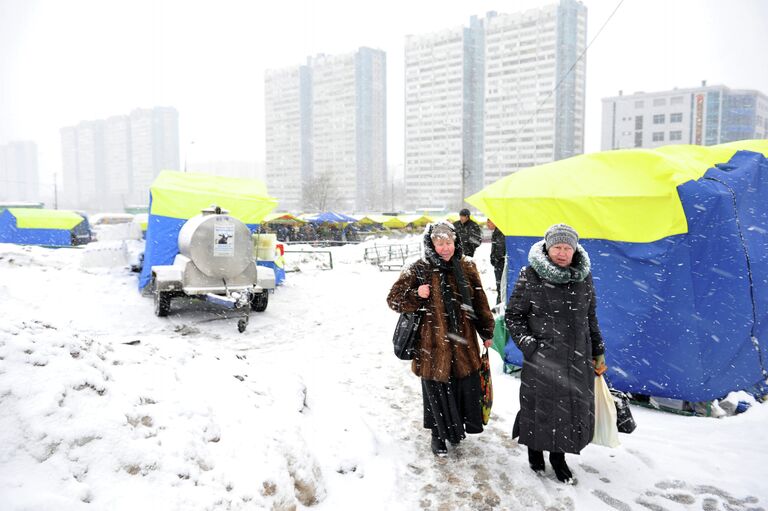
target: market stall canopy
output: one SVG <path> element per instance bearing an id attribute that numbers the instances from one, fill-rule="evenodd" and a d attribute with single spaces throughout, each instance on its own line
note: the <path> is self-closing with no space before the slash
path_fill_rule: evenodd
<path id="1" fill-rule="evenodd" d="M 610 382 L 615 388 L 636 393 L 698 402 L 720 398 L 735 390 L 750 390 L 766 380 L 768 359 L 768 206 L 768 140 L 754 140 L 713 146 L 668 146 L 653 150 L 612 151 L 581 156 L 517 172 L 489 186 L 467 200 L 485 212 L 506 235 L 507 263 L 507 299 L 523 266 L 528 265 L 528 252 L 550 225 L 562 222 L 572 225 L 581 235 L 580 243 L 590 255 L 597 296 L 597 315 L 606 343 Z M 504 349 L 507 362 L 522 365 L 522 355 L 510 340 Z"/>
<path id="2" fill-rule="evenodd" d="M 679 184 L 698 179 L 715 163 L 726 162 L 740 149 L 764 151 L 768 140 L 752 140 L 707 147 L 692 145 L 673 145 L 652 149 L 615 150 L 582 155 L 534 167 L 522 169 L 499 180 L 465 200 L 484 212 L 505 235 L 526 236 L 541 236 L 549 226 L 566 218 L 573 225 L 578 225 L 581 237 L 630 242 L 650 242 L 669 236 L 687 232 L 686 218 L 676 188 Z"/>
<path id="3" fill-rule="evenodd" d="M 72 231 L 85 221 L 84 217 L 72 211 L 28 208 L 10 208 L 0 212 L 0 242 L 8 243 L 42 245 L 49 246 L 72 246 Z"/>
<path id="4" fill-rule="evenodd" d="M 163 170 L 157 177 L 150 188 L 150 209 L 146 237 L 146 246 L 142 271 L 139 281 L 139 287 L 143 288 L 149 283 L 152 265 L 171 265 L 178 251 L 178 234 L 185 221 L 214 204 L 246 224 L 253 231 L 277 205 L 277 199 L 268 195 L 266 185 L 261 181 L 254 179 L 235 178 L 197 173 Z"/>
<path id="5" fill-rule="evenodd" d="M 307 221 L 289 213 L 270 213 L 265 216 L 263 223 L 268 224 L 292 225 L 303 224 Z"/>
<path id="6" fill-rule="evenodd" d="M 382 215 L 370 214 L 362 217 L 356 222 L 363 225 L 370 224 L 377 224 L 392 229 L 404 228 L 407 224 L 401 217 L 390 215 Z"/>
<path id="7" fill-rule="evenodd" d="M 82 216 L 72 211 L 64 210 L 36 209 L 28 208 L 11 208 L 7 210 L 16 218 L 16 225 L 18 228 L 33 229 L 53 229 L 70 230 L 85 220 Z"/>
<path id="8" fill-rule="evenodd" d="M 426 225 L 435 221 L 431 216 L 414 214 L 415 215 L 398 215 L 398 217 L 403 223 L 412 225 L 416 227 L 422 227 Z"/>
<path id="9" fill-rule="evenodd" d="M 200 213 L 201 210 L 209 207 L 214 203 L 224 209 L 228 210 L 230 215 L 248 224 L 259 224 L 276 206 L 278 200 L 268 195 L 266 184 L 260 180 L 228 177 L 197 173 L 164 170 L 157 176 L 150 189 L 150 215 L 162 216 L 186 220 Z"/>
<path id="10" fill-rule="evenodd" d="M 329 223 L 340 224 L 344 224 L 353 223 L 357 221 L 357 219 L 348 215 L 331 211 L 327 211 L 329 212 L 324 212 L 317 215 L 313 218 L 309 219 L 309 222 L 315 224 Z"/>

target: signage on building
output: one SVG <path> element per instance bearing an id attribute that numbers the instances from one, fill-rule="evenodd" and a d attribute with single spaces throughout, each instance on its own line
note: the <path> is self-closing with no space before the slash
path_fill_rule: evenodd
<path id="1" fill-rule="evenodd" d="M 703 118 L 704 94 L 697 94 L 695 104 L 695 145 L 702 145 L 702 130 Z"/>

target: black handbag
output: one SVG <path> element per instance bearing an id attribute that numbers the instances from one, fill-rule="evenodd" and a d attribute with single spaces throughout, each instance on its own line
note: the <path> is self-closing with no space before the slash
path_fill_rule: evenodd
<path id="1" fill-rule="evenodd" d="M 420 338 L 419 329 L 422 317 L 422 313 L 419 311 L 413 312 L 401 313 L 396 326 L 393 337 L 394 352 L 397 357 L 402 360 L 412 360 L 420 346 Z"/>
<path id="2" fill-rule="evenodd" d="M 617 426 L 619 432 L 628 434 L 633 432 L 636 428 L 636 423 L 632 415 L 629 405 L 629 399 L 626 393 L 611 388 L 610 391 L 616 406 L 617 416 Z"/>
<path id="3" fill-rule="evenodd" d="M 394 352 L 397 357 L 402 360 L 412 360 L 417 352 L 420 348 L 420 334 L 419 330 L 424 311 L 421 309 L 414 312 L 407 312 L 401 313 L 396 326 L 393 337 Z M 424 279 L 416 267 L 417 284 L 423 283 Z"/>

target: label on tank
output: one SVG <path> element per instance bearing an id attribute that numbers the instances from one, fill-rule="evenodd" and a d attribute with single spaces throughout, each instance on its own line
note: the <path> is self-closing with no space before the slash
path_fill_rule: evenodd
<path id="1" fill-rule="evenodd" d="M 232 257 L 234 254 L 234 225 L 230 223 L 218 223 L 218 221 L 214 227 L 214 256 L 219 257 Z"/>

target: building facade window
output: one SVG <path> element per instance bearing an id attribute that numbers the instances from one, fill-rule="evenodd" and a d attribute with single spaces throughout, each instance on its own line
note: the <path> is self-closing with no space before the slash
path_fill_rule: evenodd
<path id="1" fill-rule="evenodd" d="M 653 117 L 653 124 L 664 124 L 665 122 L 665 114 L 654 114 Z"/>
<path id="2" fill-rule="evenodd" d="M 675 96 L 671 98 L 670 99 L 670 105 L 678 105 L 683 104 L 684 100 L 683 96 Z"/>
<path id="3" fill-rule="evenodd" d="M 666 98 L 655 98 L 653 101 L 653 106 L 656 107 L 662 106 L 666 106 Z"/>
<path id="4" fill-rule="evenodd" d="M 637 130 L 641 130 L 643 127 L 643 116 L 641 115 L 635 117 L 635 129 Z"/>
<path id="5" fill-rule="evenodd" d="M 681 141 L 682 139 L 682 131 L 677 130 L 675 131 L 670 131 L 669 136 L 669 140 L 672 141 Z"/>
<path id="6" fill-rule="evenodd" d="M 644 108 L 644 101 L 642 100 L 637 100 L 636 102 L 635 100 L 634 106 L 637 110 L 638 109 Z"/>
<path id="7" fill-rule="evenodd" d="M 664 132 L 653 132 L 652 135 L 652 139 L 655 143 L 656 142 L 664 141 L 665 137 L 664 136 Z"/>
<path id="8" fill-rule="evenodd" d="M 671 113 L 670 116 L 670 122 L 673 123 L 678 123 L 682 122 L 683 113 Z"/>
<path id="9" fill-rule="evenodd" d="M 643 143 L 643 136 L 641 131 L 637 131 L 639 132 L 635 132 L 635 137 L 634 146 L 637 147 L 642 147 Z"/>

